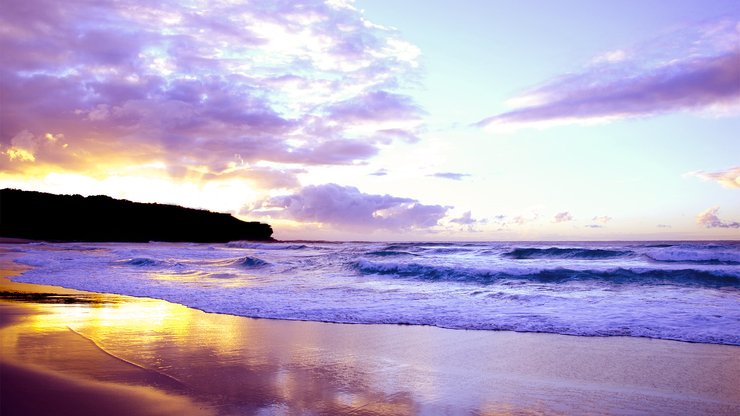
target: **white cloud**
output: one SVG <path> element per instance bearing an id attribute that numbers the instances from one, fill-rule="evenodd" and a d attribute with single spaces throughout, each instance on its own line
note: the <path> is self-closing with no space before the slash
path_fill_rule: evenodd
<path id="1" fill-rule="evenodd" d="M 726 222 L 720 219 L 718 216 L 719 207 L 713 207 L 705 210 L 698 214 L 696 219 L 697 223 L 707 228 L 740 228 L 740 222 L 730 221 L 732 222 Z"/>
<path id="2" fill-rule="evenodd" d="M 605 224 L 611 221 L 612 219 L 612 217 L 604 215 L 605 216 L 595 216 L 591 219 L 594 221 L 603 224 Z"/>
<path id="3" fill-rule="evenodd" d="M 556 214 L 553 219 L 553 222 L 557 223 L 566 222 L 572 221 L 573 219 L 572 215 L 570 213 L 566 211 L 567 212 L 561 212 Z"/>
<path id="4" fill-rule="evenodd" d="M 740 167 L 734 167 L 714 172 L 700 171 L 689 172 L 687 175 L 701 178 L 707 180 L 715 181 L 724 187 L 732 189 L 740 189 Z"/>

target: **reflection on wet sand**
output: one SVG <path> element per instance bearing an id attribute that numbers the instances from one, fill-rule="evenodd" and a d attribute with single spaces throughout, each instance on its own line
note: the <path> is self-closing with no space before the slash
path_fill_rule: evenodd
<path id="1" fill-rule="evenodd" d="M 584 338 L 534 334 L 496 333 L 480 331 L 455 331 L 419 326 L 349 325 L 252 319 L 206 313 L 163 301 L 72 291 L 33 285 L 5 284 L 0 304 L 4 325 L 0 331 L 3 360 L 37 367 L 76 379 L 145 387 L 170 396 L 192 399 L 188 413 L 211 411 L 221 414 L 433 414 L 590 413 L 637 412 L 658 408 L 662 413 L 733 414 L 740 410 L 740 348 L 627 338 Z"/>
<path id="2" fill-rule="evenodd" d="M 252 414 L 261 411 L 274 411 L 344 413 L 359 409 L 361 413 L 394 414 L 413 414 L 413 403 L 408 393 L 374 391 L 365 381 L 368 377 L 354 365 L 352 357 L 326 356 L 322 351 L 322 338 L 313 331 L 304 331 L 300 322 L 295 329 L 290 323 L 262 322 L 228 316 L 207 314 L 168 302 L 105 295 L 92 302 L 90 298 L 59 295 L 65 301 L 35 303 L 40 296 L 14 296 L 6 297 L 0 308 L 4 314 L 12 313 L 16 302 L 31 302 L 33 307 L 26 306 L 23 319 L 2 329 L 2 349 L 6 359 L 16 362 L 29 363 L 66 374 L 108 382 L 123 381 L 127 384 L 151 386 L 178 394 L 185 394 L 223 413 Z M 266 331 L 263 323 L 280 327 Z"/>

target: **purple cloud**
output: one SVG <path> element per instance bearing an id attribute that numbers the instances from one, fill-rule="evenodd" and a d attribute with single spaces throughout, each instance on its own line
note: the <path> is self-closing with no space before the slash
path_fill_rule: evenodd
<path id="1" fill-rule="evenodd" d="M 696 222 L 706 228 L 740 228 L 740 222 L 726 222 L 721 220 L 718 216 L 719 207 L 713 207 L 706 210 L 697 215 Z"/>
<path id="2" fill-rule="evenodd" d="M 313 164 L 319 165 L 324 164 L 345 164 L 363 160 L 375 155 L 379 151 L 373 144 L 360 140 L 336 139 L 322 142 L 312 148 L 307 146 L 293 150 L 283 161 L 287 162 Z"/>
<path id="3" fill-rule="evenodd" d="M 315 222 L 329 225 L 339 228 L 343 227 L 353 230 L 371 230 L 375 229 L 402 230 L 427 228 L 437 226 L 440 219 L 444 217 L 449 208 L 438 205 L 425 205 L 414 199 L 397 197 L 389 195 L 379 195 L 362 193 L 355 187 L 330 184 L 303 187 L 300 191 L 290 195 L 274 197 L 262 202 L 256 209 L 249 209 L 243 212 L 253 215 L 268 215 L 274 218 L 285 218 L 303 222 Z"/>
<path id="4" fill-rule="evenodd" d="M 604 228 L 604 226 L 599 224 L 586 224 L 588 225 L 584 225 L 584 227 L 589 228 L 596 229 L 600 228 Z"/>
<path id="5" fill-rule="evenodd" d="M 734 167 L 723 170 L 713 172 L 697 171 L 688 173 L 688 175 L 698 177 L 707 180 L 715 181 L 727 188 L 736 189 L 740 189 L 740 167 Z"/>
<path id="6" fill-rule="evenodd" d="M 480 221 L 473 218 L 472 217 L 471 211 L 466 211 L 468 212 L 463 213 L 461 217 L 450 220 L 450 222 L 463 225 L 472 225 L 479 222 Z"/>
<path id="7" fill-rule="evenodd" d="M 118 2 L 57 2 L 42 0 L 9 0 L 2 4 L 0 41 L 0 82 L 3 93 L 3 110 L 0 114 L 0 169 L 7 172 L 62 170 L 99 174 L 108 167 L 163 162 L 171 172 L 205 172 L 206 179 L 238 175 L 261 176 L 255 169 L 234 169 L 229 165 L 237 153 L 247 167 L 262 161 L 297 165 L 352 164 L 375 156 L 380 144 L 396 140 L 413 141 L 422 111 L 410 98 L 395 91 L 417 70 L 418 49 L 401 39 L 395 31 L 368 23 L 360 11 L 349 5 L 319 1 L 215 3 L 200 8 L 172 0 L 150 3 L 125 0 Z"/>
<path id="8" fill-rule="evenodd" d="M 370 175 L 375 176 L 386 176 L 388 173 L 387 169 L 381 168 L 374 172 L 370 173 Z"/>
<path id="9" fill-rule="evenodd" d="M 277 169 L 262 167 L 234 166 L 230 168 L 225 168 L 220 174 L 208 173 L 203 176 L 203 180 L 225 179 L 237 177 L 250 181 L 255 188 L 272 189 L 291 189 L 298 188 L 300 184 L 297 178 L 297 174 L 306 172 L 305 170 L 297 169 Z M 180 174 L 185 174 L 187 171 L 185 167 L 181 167 Z M 174 176 L 178 176 L 176 173 L 170 172 Z"/>
<path id="10" fill-rule="evenodd" d="M 345 122 L 354 123 L 372 121 L 401 120 L 412 119 L 419 116 L 420 110 L 409 97 L 398 94 L 394 94 L 384 91 L 372 91 L 332 105 L 327 108 L 328 115 L 331 119 Z"/>
<path id="11" fill-rule="evenodd" d="M 553 219 L 553 222 L 557 223 L 566 222 L 572 221 L 573 219 L 572 215 L 570 213 L 566 211 L 567 212 L 561 212 L 556 214 Z"/>
<path id="12" fill-rule="evenodd" d="M 513 100 L 522 105 L 517 109 L 489 117 L 477 123 L 478 126 L 492 129 L 531 124 L 541 125 L 646 116 L 681 110 L 699 111 L 729 107 L 738 103 L 740 99 L 740 39 L 736 30 L 737 21 L 726 20 L 711 24 L 685 29 L 636 48 L 628 53 L 622 50 L 610 52 L 596 59 L 582 71 L 555 78 Z"/>
<path id="13" fill-rule="evenodd" d="M 459 224 L 459 231 L 465 231 L 473 233 L 482 232 L 482 230 L 476 228 L 476 225 L 484 225 L 488 223 L 488 219 L 476 219 L 472 217 L 471 211 L 465 211 L 460 217 L 454 218 L 450 220 L 450 224 Z"/>
<path id="14" fill-rule="evenodd" d="M 466 177 L 471 176 L 470 174 L 461 173 L 447 172 L 440 172 L 432 174 L 426 176 L 428 176 L 447 179 L 459 181 Z"/>

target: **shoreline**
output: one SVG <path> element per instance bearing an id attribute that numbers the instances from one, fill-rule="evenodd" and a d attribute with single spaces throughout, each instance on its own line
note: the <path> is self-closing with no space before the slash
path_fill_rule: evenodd
<path id="1" fill-rule="evenodd" d="M 72 396 L 58 395 L 55 409 L 74 408 L 82 396 L 104 407 L 123 397 L 142 414 L 215 414 L 267 412 L 311 412 L 340 414 L 511 413 L 597 414 L 618 413 L 738 414 L 740 407 L 740 347 L 627 337 L 585 337 L 548 334 L 457 330 L 428 326 L 345 324 L 250 318 L 208 313 L 165 301 L 13 282 L 3 276 L 0 290 L 34 294 L 58 294 L 60 298 L 0 299 L 4 365 L 13 374 L 20 367 L 28 377 L 2 377 L 2 390 L 47 395 L 49 385 Z M 26 268 L 11 261 L 12 253 L 0 252 L 0 269 L 5 277 Z M 11 399 L 2 398 L 3 413 L 15 403 L 31 403 L 17 392 Z M 151 398 L 173 405 L 168 409 L 155 409 Z"/>
<path id="2" fill-rule="evenodd" d="M 704 345 L 714 345 L 740 347 L 740 345 L 721 343 L 714 343 L 644 336 L 602 335 L 580 335 L 563 333 L 536 331 L 493 330 L 449 327 L 427 324 L 387 323 L 344 322 L 324 320 L 298 319 L 237 315 L 222 312 L 205 310 L 170 301 L 166 299 L 148 296 L 134 296 L 125 294 L 106 292 L 97 292 L 70 288 L 62 286 L 55 286 L 33 283 L 15 282 L 3 277 L 0 273 L 0 294 L 4 292 L 3 285 L 8 283 L 51 288 L 52 292 L 57 290 L 85 294 L 92 294 L 110 296 L 118 296 L 128 298 L 165 302 L 179 305 L 202 313 L 229 316 L 239 318 L 259 320 L 318 323 L 332 325 L 366 325 L 370 326 L 381 325 L 408 327 L 425 327 L 453 331 L 460 331 L 507 332 L 527 334 L 538 334 L 580 338 L 611 338 L 642 339 Z M 9 254 L 0 245 L 0 256 Z M 27 270 L 33 267 L 14 263 Z M 3 264 L 2 257 L 0 257 L 0 272 Z M 28 242 L 41 242 L 34 240 L 29 240 Z"/>
<path id="3" fill-rule="evenodd" d="M 30 247 L 12 246 L 9 250 L 29 253 L 19 262 L 42 266 L 17 280 L 169 300 L 208 312 L 250 317 L 338 323 L 402 324 L 431 325 L 442 328 L 567 334 L 577 336 L 623 336 L 740 346 L 740 328 L 736 294 L 740 284 L 737 245 L 645 245 L 604 248 L 597 245 L 582 246 L 531 247 L 490 244 L 441 247 L 415 243 L 407 247 L 393 244 L 301 245 L 281 243 L 275 245 L 240 242 L 225 245 L 160 243 L 144 244 L 41 244 Z"/>

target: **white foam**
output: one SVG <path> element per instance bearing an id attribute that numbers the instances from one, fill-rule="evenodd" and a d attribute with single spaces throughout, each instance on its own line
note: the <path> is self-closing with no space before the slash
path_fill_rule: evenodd
<path id="1" fill-rule="evenodd" d="M 440 268 L 450 273 L 461 271 L 475 277 L 480 270 L 504 273 L 523 273 L 560 267 L 637 270 L 685 270 L 681 264 L 656 264 L 637 258 L 600 262 L 553 260 L 518 260 L 464 253 L 429 253 L 419 256 L 404 256 L 380 263 L 363 257 L 378 248 L 378 244 L 348 243 L 276 250 L 264 248 L 261 243 L 217 245 L 152 243 L 148 244 L 46 245 L 25 246 L 20 262 L 36 267 L 15 280 L 63 286 L 85 290 L 160 298 L 207 311 L 254 317 L 357 323 L 410 323 L 455 328 L 551 332 L 576 335 L 625 335 L 740 345 L 740 290 L 735 286 L 631 282 L 619 284 L 601 278 L 559 282 L 525 279 L 481 282 L 455 279 L 420 279 L 415 274 Z M 740 266 L 691 265 L 692 269 L 724 272 L 740 277 Z M 505 251 L 503 244 L 476 244 L 475 250 L 501 253 Z M 240 267 L 246 259 L 265 261 L 270 267 Z M 665 247 L 664 254 L 694 248 Z M 657 249 L 629 246 L 624 249 L 644 251 Z M 733 247 L 716 249 L 737 254 Z M 130 264 L 131 259 L 139 259 L 140 266 Z"/>

